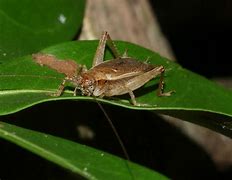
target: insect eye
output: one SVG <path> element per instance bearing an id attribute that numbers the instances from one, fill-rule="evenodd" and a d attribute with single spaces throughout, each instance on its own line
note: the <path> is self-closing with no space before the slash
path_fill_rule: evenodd
<path id="1" fill-rule="evenodd" d="M 90 87 L 89 85 L 89 88 L 92 92 L 94 90 L 94 86 L 92 84 Z"/>

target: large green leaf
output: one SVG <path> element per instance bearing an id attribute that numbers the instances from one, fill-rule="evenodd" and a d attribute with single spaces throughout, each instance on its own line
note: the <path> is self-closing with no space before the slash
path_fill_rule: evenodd
<path id="1" fill-rule="evenodd" d="M 165 79 L 165 91 L 173 90 L 177 91 L 171 97 L 157 97 L 155 93 L 157 86 L 158 79 L 151 81 L 135 92 L 137 102 L 144 105 L 140 106 L 135 106 L 131 105 L 129 96 L 124 96 L 104 99 L 80 96 L 73 97 L 72 91 L 67 89 L 61 97 L 53 97 L 48 95 L 49 92 L 56 92 L 56 91 L 64 76 L 49 68 L 40 66 L 34 62 L 30 56 L 22 57 L 17 59 L 13 59 L 0 65 L 0 113 L 1 115 L 13 113 L 25 108 L 41 102 L 65 99 L 99 101 L 133 109 L 146 110 L 154 110 L 186 119 L 205 126 L 214 129 L 227 135 L 231 135 L 231 131 L 232 103 L 232 92 L 196 74 L 189 71 L 149 50 L 136 45 L 124 42 L 116 42 L 121 53 L 127 48 L 130 56 L 140 60 L 145 60 L 150 57 L 149 62 L 153 64 L 162 65 L 166 68 Z M 78 42 L 70 42 L 54 46 L 43 50 L 43 53 L 52 54 L 61 59 L 74 59 L 80 64 L 85 64 L 90 67 L 97 45 L 98 41 L 80 41 Z M 106 59 L 112 58 L 112 56 L 107 50 Z M 208 114 L 211 116 L 209 119 Z"/>
<path id="2" fill-rule="evenodd" d="M 131 162 L 127 162 L 122 159 L 101 151 L 96 150 L 92 148 L 74 142 L 35 131 L 29 130 L 5 123 L 1 122 L 0 125 L 0 137 L 10 141 L 35 153 L 61 166 L 74 172 L 79 174 L 88 179 L 129 179 L 136 177 L 136 179 L 168 179 L 160 174 L 138 165 Z"/>
<path id="3" fill-rule="evenodd" d="M 0 0 L 0 60 L 9 59 L 13 57 L 17 57 L 31 53 L 39 50 L 40 49 L 56 43 L 65 41 L 73 39 L 81 25 L 83 17 L 85 1 L 83 0 L 43 0 L 37 1 L 19 0 Z"/>

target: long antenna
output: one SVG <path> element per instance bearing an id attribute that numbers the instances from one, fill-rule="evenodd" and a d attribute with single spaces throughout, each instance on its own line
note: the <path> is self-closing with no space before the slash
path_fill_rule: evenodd
<path id="1" fill-rule="evenodd" d="M 106 118 L 112 129 L 121 147 L 124 154 L 124 156 L 125 156 L 128 161 L 127 161 L 126 160 L 126 165 L 132 177 L 132 179 L 135 179 L 135 177 L 131 170 L 130 166 L 129 168 L 129 163 L 130 159 L 129 155 L 121 138 L 119 135 L 119 134 L 111 119 L 110 118 L 103 107 L 98 101 L 97 103 L 98 105 Z"/>

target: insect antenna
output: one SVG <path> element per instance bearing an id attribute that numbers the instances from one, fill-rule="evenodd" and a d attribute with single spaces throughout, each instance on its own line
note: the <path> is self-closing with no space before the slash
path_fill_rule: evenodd
<path id="1" fill-rule="evenodd" d="M 135 178 L 134 174 L 133 174 L 128 161 L 130 161 L 130 158 L 128 153 L 122 140 L 117 130 L 109 116 L 103 107 L 98 101 L 97 103 L 99 107 L 103 113 L 104 115 L 111 127 L 120 145 L 125 157 L 127 161 L 125 162 L 129 172 L 133 180 L 134 178 L 135 180 Z"/>

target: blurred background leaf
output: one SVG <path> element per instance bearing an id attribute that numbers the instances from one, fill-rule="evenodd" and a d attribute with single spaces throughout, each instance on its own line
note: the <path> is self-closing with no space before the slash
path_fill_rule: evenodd
<path id="1" fill-rule="evenodd" d="M 33 1 L 23 0 L 19 1 L 15 0 L 7 1 L 9 0 L 1 0 L 0 4 L 0 61 L 1 61 L 21 56 L 35 52 L 50 45 L 69 40 L 72 40 L 77 34 L 80 30 L 82 23 L 85 5 L 85 0 L 49 0 Z"/>
<path id="2" fill-rule="evenodd" d="M 94 180 L 99 179 L 115 179 L 132 179 L 132 177 L 136 177 L 136 179 L 144 180 L 149 179 L 168 179 L 160 174 L 138 165 L 130 162 L 126 162 L 126 161 L 122 159 L 104 152 L 96 150 L 92 148 L 82 145 L 60 138 L 30 130 L 29 130 L 5 123 L 1 122 L 0 125 L 0 137 L 10 141 L 35 153 L 40 156 L 57 164 L 84 177 L 88 179 Z"/>

